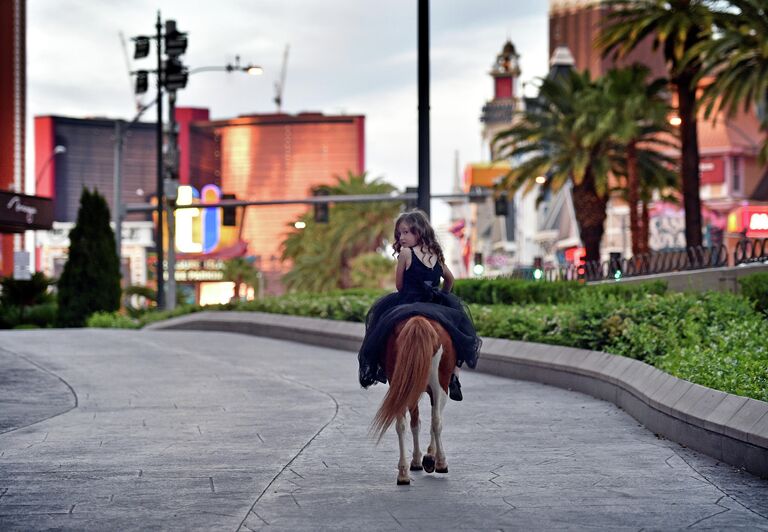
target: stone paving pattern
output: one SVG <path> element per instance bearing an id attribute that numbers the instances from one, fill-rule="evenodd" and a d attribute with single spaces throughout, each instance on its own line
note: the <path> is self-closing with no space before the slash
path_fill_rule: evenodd
<path id="1" fill-rule="evenodd" d="M 449 402 L 445 410 L 444 436 L 450 472 L 445 476 L 414 471 L 410 487 L 396 486 L 397 444 L 393 428 L 378 447 L 367 437 L 367 428 L 386 388 L 380 385 L 366 391 L 357 386 L 355 353 L 237 334 L 182 331 L 81 330 L 0 332 L 0 530 L 66 529 L 71 530 L 447 530 L 671 530 L 688 528 L 712 530 L 768 530 L 768 482 L 653 435 L 616 406 L 576 392 L 463 371 L 464 403 Z M 428 442 L 428 413 L 422 423 L 422 442 Z"/>

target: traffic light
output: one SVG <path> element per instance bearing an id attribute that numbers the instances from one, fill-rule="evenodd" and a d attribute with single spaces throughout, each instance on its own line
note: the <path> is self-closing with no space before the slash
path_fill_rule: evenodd
<path id="1" fill-rule="evenodd" d="M 314 203 L 314 219 L 316 223 L 325 224 L 329 222 L 329 203 Z M 319 187 L 313 190 L 313 196 L 325 196 L 329 195 L 329 191 L 325 188 Z"/>
<path id="2" fill-rule="evenodd" d="M 145 93 L 148 89 L 148 72 L 144 70 L 139 70 L 141 71 L 136 72 L 136 76 L 135 91 L 136 94 L 141 94 Z"/>
<path id="3" fill-rule="evenodd" d="M 232 227 L 236 226 L 236 215 L 237 207 L 232 206 L 230 207 L 222 207 L 222 225 Z M 222 194 L 221 199 L 224 200 L 235 200 L 237 195 L 233 194 Z"/>
<path id="4" fill-rule="evenodd" d="M 134 38 L 135 46 L 134 59 L 140 59 L 148 56 L 150 47 L 150 38 L 145 36 L 138 36 Z"/>
<path id="5" fill-rule="evenodd" d="M 485 267 L 483 261 L 483 256 L 482 252 L 474 252 L 474 258 L 473 273 L 478 276 L 483 275 L 485 271 Z"/>
<path id="6" fill-rule="evenodd" d="M 616 280 L 620 280 L 622 276 L 621 263 L 622 259 L 621 257 L 621 253 L 617 252 L 609 252 L 609 274 L 612 278 Z"/>
<path id="7" fill-rule="evenodd" d="M 163 76 L 163 86 L 168 90 L 177 90 L 186 86 L 188 78 L 188 73 L 186 68 L 179 59 L 172 57 L 164 61 Z"/>
<path id="8" fill-rule="evenodd" d="M 165 27 L 165 52 L 168 56 L 173 58 L 183 54 L 186 50 L 188 42 L 187 39 L 187 33 L 179 32 L 176 28 L 176 24 L 175 20 L 167 20 Z"/>
<path id="9" fill-rule="evenodd" d="M 533 268 L 534 266 L 533 274 L 534 280 L 541 280 L 543 277 L 543 261 L 542 257 L 534 257 L 534 261 Z"/>
<path id="10" fill-rule="evenodd" d="M 494 202 L 494 211 L 496 216 L 508 216 L 508 196 L 506 192 L 502 192 L 501 194 L 495 197 Z"/>

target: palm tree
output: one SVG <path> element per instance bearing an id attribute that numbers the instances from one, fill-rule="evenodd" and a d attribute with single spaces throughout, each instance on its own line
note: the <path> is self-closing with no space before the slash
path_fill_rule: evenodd
<path id="1" fill-rule="evenodd" d="M 604 92 L 608 104 L 601 125 L 606 128 L 615 141 L 612 154 L 615 159 L 613 173 L 618 177 L 626 177 L 625 197 L 630 209 L 630 229 L 632 237 L 632 253 L 637 256 L 647 250 L 647 237 L 643 239 L 643 233 L 647 234 L 647 228 L 643 227 L 642 216 L 638 209 L 641 196 L 641 189 L 648 180 L 658 181 L 665 184 L 676 182 L 674 174 L 675 160 L 663 154 L 663 150 L 678 147 L 671 141 L 673 130 L 667 119 L 669 111 L 666 95 L 667 79 L 657 79 L 647 85 L 646 81 L 650 72 L 647 67 L 636 64 L 626 68 L 609 70 L 598 82 Z"/>
<path id="2" fill-rule="evenodd" d="M 329 211 L 329 224 L 316 224 L 310 211 L 300 219 L 306 224 L 304 229 L 291 228 L 283 245 L 282 259 L 293 261 L 292 270 L 282 278 L 290 290 L 299 291 L 320 292 L 353 286 L 351 272 L 353 259 L 359 255 L 380 250 L 385 239 L 392 233 L 394 221 L 401 207 L 397 202 L 373 202 L 369 203 L 341 203 L 332 205 Z M 325 188 L 330 195 L 386 194 L 396 190 L 394 186 L 379 179 L 368 181 L 366 174 L 356 175 L 350 172 L 346 178 L 337 177 L 337 184 Z"/>
<path id="3" fill-rule="evenodd" d="M 701 203 L 699 189 L 699 157 L 696 108 L 696 81 L 702 67 L 701 61 L 686 55 L 694 46 L 711 38 L 713 12 L 709 8 L 710 0 L 607 0 L 603 3 L 609 10 L 607 21 L 595 43 L 606 54 L 613 52 L 615 57 L 626 55 L 648 37 L 653 37 L 655 48 L 662 47 L 672 83 L 676 88 L 680 121 L 682 190 L 684 202 L 686 243 L 689 247 L 702 245 Z"/>
<path id="4" fill-rule="evenodd" d="M 237 257 L 227 260 L 224 264 L 223 276 L 225 280 L 235 283 L 235 297 L 240 299 L 242 295 L 242 290 L 243 285 L 252 287 L 258 289 L 260 273 L 249 260 L 243 257 Z"/>
<path id="5" fill-rule="evenodd" d="M 768 158 L 768 113 L 765 107 L 768 102 L 768 8 L 764 0 L 729 0 L 730 7 L 739 10 L 723 9 L 714 12 L 714 22 L 717 29 L 716 38 L 700 42 L 688 53 L 692 61 L 701 57 L 702 67 L 696 80 L 711 76 L 715 80 L 705 88 L 702 98 L 707 112 L 705 116 L 709 116 L 713 110 L 725 111 L 732 116 L 742 104 L 746 112 L 752 104 L 762 107 L 761 126 L 767 135 L 760 151 L 760 161 L 765 162 Z"/>
<path id="6" fill-rule="evenodd" d="M 570 72 L 562 78 L 544 79 L 536 102 L 530 104 L 519 116 L 519 120 L 509 129 L 500 133 L 494 140 L 496 151 L 502 157 L 521 161 L 504 180 L 501 186 L 513 191 L 519 188 L 530 190 L 538 176 L 548 176 L 546 187 L 558 192 L 568 181 L 573 183 L 572 194 L 581 240 L 586 248 L 586 261 L 599 261 L 608 197 L 608 175 L 612 163 L 609 155 L 610 137 L 599 123 L 604 112 L 605 102 L 600 90 L 587 73 Z"/>

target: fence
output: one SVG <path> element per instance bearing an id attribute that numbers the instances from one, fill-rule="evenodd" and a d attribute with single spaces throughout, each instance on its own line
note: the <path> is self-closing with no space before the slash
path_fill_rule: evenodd
<path id="1" fill-rule="evenodd" d="M 597 281 L 683 271 L 690 271 L 729 266 L 729 256 L 727 248 L 723 245 L 707 247 L 700 246 L 679 250 L 653 252 L 632 257 L 627 259 L 617 258 L 606 261 L 593 261 L 578 265 L 537 268 L 527 268 L 515 271 L 508 277 L 532 280 L 543 280 L 547 281 L 572 280 Z M 764 262 L 768 263 L 768 238 L 762 239 L 743 239 L 737 243 L 733 256 L 735 265 Z"/>

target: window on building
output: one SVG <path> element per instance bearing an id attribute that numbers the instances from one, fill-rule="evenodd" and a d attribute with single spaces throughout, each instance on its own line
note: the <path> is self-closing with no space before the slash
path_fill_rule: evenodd
<path id="1" fill-rule="evenodd" d="M 731 157 L 732 165 L 732 173 L 731 171 L 732 179 L 732 192 L 741 192 L 741 180 L 742 182 L 741 173 L 741 159 L 738 157 Z"/>

